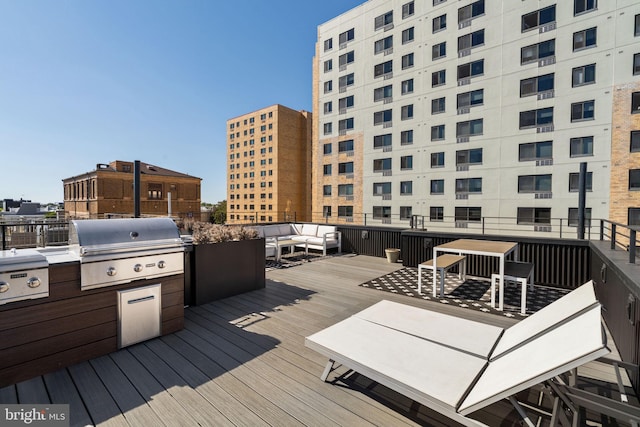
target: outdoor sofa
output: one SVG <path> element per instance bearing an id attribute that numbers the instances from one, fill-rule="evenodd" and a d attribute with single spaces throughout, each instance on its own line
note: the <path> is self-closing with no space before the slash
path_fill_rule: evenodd
<path id="1" fill-rule="evenodd" d="M 328 249 L 337 248 L 339 254 L 341 251 L 342 236 L 335 226 L 303 223 L 285 223 L 283 224 L 278 224 L 259 226 L 254 227 L 258 231 L 259 237 L 265 237 L 265 249 L 267 257 L 276 256 L 278 248 L 276 242 L 290 240 L 301 242 L 295 246 L 307 249 L 321 250 L 324 257 Z"/>

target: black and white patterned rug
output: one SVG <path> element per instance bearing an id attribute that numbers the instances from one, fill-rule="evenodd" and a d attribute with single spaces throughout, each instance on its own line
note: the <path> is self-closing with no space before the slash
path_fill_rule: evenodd
<path id="1" fill-rule="evenodd" d="M 361 284 L 360 286 L 426 300 L 437 301 L 444 304 L 453 304 L 463 308 L 468 308 L 503 316 L 512 317 L 525 317 L 539 310 L 569 292 L 568 290 L 539 286 L 527 290 L 526 315 L 520 315 L 520 284 L 512 284 L 505 286 L 504 295 L 504 311 L 501 312 L 491 307 L 490 280 L 467 279 L 464 283 L 455 273 L 448 273 L 445 282 L 445 294 L 443 298 L 438 297 L 434 298 L 432 294 L 432 272 L 423 270 L 422 283 L 422 294 L 418 294 L 418 268 L 406 267 Z"/>

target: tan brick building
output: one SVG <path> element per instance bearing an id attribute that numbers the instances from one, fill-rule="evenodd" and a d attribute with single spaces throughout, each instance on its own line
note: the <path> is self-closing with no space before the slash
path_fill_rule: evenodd
<path id="1" fill-rule="evenodd" d="M 63 179 L 64 191 L 64 206 L 66 215 L 72 218 L 102 218 L 110 216 L 131 216 L 134 212 L 134 162 L 116 160 L 108 164 L 98 164 L 95 170 L 71 177 Z M 173 217 L 188 217 L 200 215 L 201 193 L 201 179 L 189 175 L 141 162 L 140 165 L 141 173 L 140 177 L 141 187 L 140 215 L 167 215 L 170 211 Z M 171 209 L 169 209 L 169 199 L 171 199 Z"/>
<path id="2" fill-rule="evenodd" d="M 309 221 L 311 217 L 311 181 L 310 177 L 312 113 L 304 111 L 297 111 L 277 104 L 227 120 L 227 223 L 295 221 Z"/>

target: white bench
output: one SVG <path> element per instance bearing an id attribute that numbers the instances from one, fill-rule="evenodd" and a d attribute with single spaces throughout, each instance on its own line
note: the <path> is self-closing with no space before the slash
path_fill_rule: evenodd
<path id="1" fill-rule="evenodd" d="M 505 261 L 504 274 L 504 282 L 512 281 L 521 283 L 521 308 L 520 313 L 524 315 L 526 312 L 526 290 L 528 284 L 533 290 L 534 280 L 534 264 L 523 262 Z M 499 303 L 498 310 L 503 312 L 504 294 L 504 283 L 499 280 L 500 275 L 496 273 L 491 275 L 491 306 L 495 309 L 495 288 L 496 282 L 499 282 Z"/>
<path id="2" fill-rule="evenodd" d="M 448 270 L 457 265 L 460 265 L 459 274 L 459 278 L 464 281 L 466 278 L 466 258 L 465 256 L 450 254 L 444 254 L 437 257 L 436 260 L 437 269 L 440 274 L 440 296 L 444 296 L 444 285 L 446 273 Z M 421 263 L 418 267 L 418 293 L 421 294 L 422 272 L 423 269 L 430 269 L 435 274 L 434 270 L 433 259 Z M 434 286 L 433 291 L 433 296 L 436 297 L 436 289 Z"/>

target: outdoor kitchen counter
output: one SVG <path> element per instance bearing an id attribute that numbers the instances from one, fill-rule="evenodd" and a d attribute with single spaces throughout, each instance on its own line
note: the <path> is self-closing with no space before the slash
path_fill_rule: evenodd
<path id="1" fill-rule="evenodd" d="M 42 298 L 11 302 L 0 305 L 0 388 L 15 383 L 118 350 L 118 304 L 117 292 L 161 283 L 161 336 L 172 333 L 184 328 L 184 274 L 177 274 L 161 278 L 138 280 L 128 283 L 81 291 L 81 267 L 79 257 L 63 248 L 40 249 L 49 263 L 49 296 Z"/>

